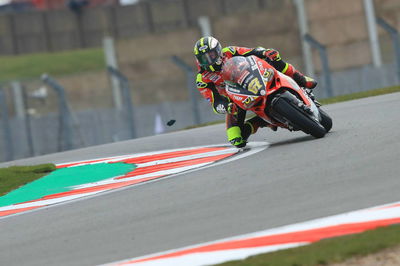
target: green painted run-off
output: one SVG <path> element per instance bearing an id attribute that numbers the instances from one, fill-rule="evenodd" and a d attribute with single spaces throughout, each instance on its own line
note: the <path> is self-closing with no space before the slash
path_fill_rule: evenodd
<path id="1" fill-rule="evenodd" d="M 127 173 L 132 171 L 136 168 L 134 164 L 118 163 L 97 163 L 99 164 L 85 165 L 58 169 L 46 176 L 25 185 L 1 197 L 0 198 L 0 207 L 6 206 L 33 200 L 36 200 L 49 195 L 70 191 L 75 186 L 96 182 L 124 175 Z"/>

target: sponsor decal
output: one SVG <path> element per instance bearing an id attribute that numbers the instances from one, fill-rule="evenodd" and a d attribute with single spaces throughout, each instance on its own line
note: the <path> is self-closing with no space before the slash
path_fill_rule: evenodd
<path id="1" fill-rule="evenodd" d="M 257 98 L 259 97 L 255 96 L 257 97 L 251 96 L 248 97 L 242 102 L 244 105 L 245 106 L 248 108 L 252 106 Z"/>
<path id="2" fill-rule="evenodd" d="M 258 68 L 256 63 L 254 59 L 255 58 L 249 57 L 247 58 L 250 58 L 251 69 L 253 70 L 257 70 Z"/>
<path id="3" fill-rule="evenodd" d="M 243 99 L 243 97 L 237 95 L 233 95 L 233 97 L 235 100 L 242 101 Z"/>
<path id="4" fill-rule="evenodd" d="M 269 82 L 270 82 L 274 74 L 274 71 L 271 69 L 266 69 L 263 75 L 263 77 L 264 81 Z"/>
<path id="5" fill-rule="evenodd" d="M 199 46 L 199 51 L 202 52 L 206 51 L 208 49 L 208 45 L 204 45 L 200 47 Z"/>
<path id="6" fill-rule="evenodd" d="M 247 88 L 249 84 L 249 82 L 255 78 L 256 77 L 252 74 L 251 74 L 247 76 L 243 82 L 243 84 L 241 84 L 243 88 Z"/>
<path id="7" fill-rule="evenodd" d="M 253 78 L 250 82 L 248 86 L 248 91 L 252 92 L 253 94 L 257 94 L 259 90 L 263 87 L 261 83 L 257 77 Z"/>
<path id="8" fill-rule="evenodd" d="M 243 84 L 243 82 L 245 79 L 250 73 L 249 71 L 245 70 L 238 79 L 237 83 L 241 85 Z"/>
<path id="9" fill-rule="evenodd" d="M 210 72 L 204 76 L 206 78 L 215 83 L 222 78 L 221 77 L 221 76 L 212 72 Z"/>
<path id="10" fill-rule="evenodd" d="M 240 93 L 240 90 L 236 89 L 232 86 L 227 85 L 227 88 L 229 92 L 236 93 Z"/>
<path id="11" fill-rule="evenodd" d="M 216 108 L 216 111 L 219 113 L 226 113 L 226 110 L 224 105 L 222 104 L 218 104 Z"/>
<path id="12" fill-rule="evenodd" d="M 218 75 L 214 75 L 210 77 L 210 80 L 214 82 L 215 83 L 217 83 L 221 78 L 222 77 Z"/>

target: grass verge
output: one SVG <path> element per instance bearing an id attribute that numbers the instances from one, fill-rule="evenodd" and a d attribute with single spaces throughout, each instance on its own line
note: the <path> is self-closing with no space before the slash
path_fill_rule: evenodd
<path id="1" fill-rule="evenodd" d="M 380 251 L 387 248 L 400 246 L 400 225 L 392 225 L 394 226 L 383 227 L 373 230 L 367 231 L 363 233 L 328 239 L 317 242 L 310 245 L 254 256 L 244 260 L 228 262 L 217 265 L 226 266 L 303 266 L 326 265 L 333 263 L 342 262 L 349 258 L 360 257 Z"/>
<path id="2" fill-rule="evenodd" d="M 400 86 L 391 86 L 393 87 L 389 87 L 372 90 L 343 95 L 330 98 L 327 98 L 319 101 L 323 104 L 329 104 L 346 101 L 352 100 L 369 97 L 377 96 L 379 95 L 400 92 Z"/>
<path id="3" fill-rule="evenodd" d="M 56 168 L 54 164 L 40 164 L 42 165 L 28 166 L 14 166 L 6 168 L 0 168 L 0 197 L 15 189 L 25 184 L 33 181 L 55 170 Z"/>
<path id="4" fill-rule="evenodd" d="M 20 79 L 21 77 L 28 78 L 39 78 L 44 73 L 48 73 L 52 75 L 65 75 L 82 72 L 104 69 L 105 65 L 103 52 L 101 48 L 89 49 L 60 52 L 50 53 L 39 53 L 16 56 L 0 56 L 0 81 L 6 81 L 16 79 Z"/>

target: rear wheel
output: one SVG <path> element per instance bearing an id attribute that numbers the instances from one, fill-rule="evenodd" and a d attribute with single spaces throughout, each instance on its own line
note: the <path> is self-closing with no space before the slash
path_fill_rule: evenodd
<path id="1" fill-rule="evenodd" d="M 288 99 L 282 97 L 277 99 L 273 107 L 274 111 L 281 115 L 284 118 L 290 122 L 290 124 L 306 133 L 311 135 L 316 138 L 322 138 L 327 132 L 323 126 L 317 122 L 312 119 L 306 114 L 296 106 Z"/>

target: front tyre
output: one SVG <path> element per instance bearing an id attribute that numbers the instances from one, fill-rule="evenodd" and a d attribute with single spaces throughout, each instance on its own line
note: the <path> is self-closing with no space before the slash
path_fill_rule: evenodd
<path id="1" fill-rule="evenodd" d="M 325 128 L 326 132 L 329 132 L 331 130 L 332 126 L 332 120 L 330 116 L 323 110 L 320 108 L 319 107 L 319 112 L 321 116 L 321 122 L 320 120 L 321 125 Z"/>
<path id="2" fill-rule="evenodd" d="M 312 119 L 300 109 L 296 106 L 292 102 L 285 98 L 281 97 L 275 101 L 273 108 L 275 112 L 276 112 L 286 120 L 294 127 L 301 130 L 307 134 L 309 134 L 316 138 L 320 138 L 324 137 L 327 131 L 321 124 Z"/>

